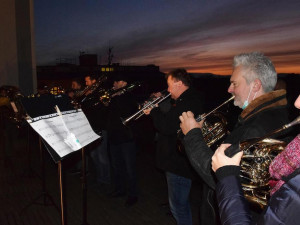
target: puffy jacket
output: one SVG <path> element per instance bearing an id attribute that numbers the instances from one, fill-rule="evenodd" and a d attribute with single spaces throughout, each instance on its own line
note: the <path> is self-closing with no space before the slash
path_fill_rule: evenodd
<path id="1" fill-rule="evenodd" d="M 291 225 L 295 225 L 299 224 L 300 216 L 299 212 L 300 206 L 300 170 L 298 169 L 286 179 L 286 183 L 270 198 L 269 205 L 256 223 L 260 225 L 277 225 L 282 224 Z M 239 178 L 237 175 L 228 175 L 222 178 L 221 178 L 217 185 L 217 189 L 216 190 L 220 214 L 222 224 L 227 225 L 232 225 L 243 224 L 241 225 L 253 224 L 250 213 L 247 200 L 244 197 Z"/>

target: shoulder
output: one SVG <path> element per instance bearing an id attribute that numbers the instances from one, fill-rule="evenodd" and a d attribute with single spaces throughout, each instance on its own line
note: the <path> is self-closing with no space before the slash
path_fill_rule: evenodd
<path id="1" fill-rule="evenodd" d="M 185 92 L 184 92 L 180 98 L 179 102 L 186 105 L 190 105 L 194 107 L 198 107 L 202 105 L 204 102 L 203 103 L 203 98 L 201 94 L 196 90 L 194 88 L 190 88 Z"/>
<path id="2" fill-rule="evenodd" d="M 278 224 L 274 221 L 281 221 L 282 224 L 298 224 L 298 220 L 300 219 L 299 211 L 300 205 L 300 173 L 292 178 L 285 184 L 272 196 L 270 200 L 269 205 L 264 216 L 264 221 L 268 224 Z"/>
<path id="3" fill-rule="evenodd" d="M 235 136 L 239 137 L 239 141 L 240 140 L 251 138 L 259 137 L 280 127 L 288 123 L 289 121 L 288 117 L 288 113 L 286 109 L 286 107 L 274 107 L 255 114 L 251 117 L 245 120 L 239 118 L 237 125 L 230 135 L 231 136 L 237 135 Z"/>

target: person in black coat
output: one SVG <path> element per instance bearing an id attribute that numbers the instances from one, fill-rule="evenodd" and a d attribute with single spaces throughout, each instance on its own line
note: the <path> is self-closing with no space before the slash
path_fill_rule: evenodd
<path id="1" fill-rule="evenodd" d="M 126 118 L 137 111 L 137 105 L 131 92 L 127 91 L 117 91 L 126 88 L 128 84 L 125 76 L 118 75 L 114 79 L 113 87 L 112 91 L 114 92 L 108 105 L 107 128 L 110 153 L 113 172 L 112 170 L 114 189 L 110 196 L 113 197 L 121 197 L 129 194 L 125 204 L 127 207 L 134 205 L 138 200 L 137 180 L 136 161 L 136 155 L 137 151 L 134 134 L 131 128 L 123 124 L 121 118 Z M 128 185 L 127 189 L 126 183 Z"/>
<path id="2" fill-rule="evenodd" d="M 189 110 L 197 114 L 203 113 L 202 101 L 197 91 L 191 87 L 191 82 L 189 74 L 183 69 L 176 69 L 166 75 L 168 87 L 168 91 L 171 95 L 171 100 L 161 103 L 164 104 L 169 104 L 169 107 L 164 106 L 165 109 L 170 108 L 167 111 L 159 107 L 151 109 L 147 109 L 144 111 L 146 115 L 150 115 L 157 130 L 158 134 L 157 142 L 156 159 L 157 167 L 165 172 L 167 180 L 168 187 L 169 203 L 172 214 L 176 220 L 177 224 L 192 225 L 192 218 L 189 201 L 189 195 L 191 186 L 195 173 L 185 155 L 177 149 L 177 133 L 180 123 L 179 116 L 183 112 Z M 160 96 L 160 93 L 155 94 Z"/>
<path id="3" fill-rule="evenodd" d="M 274 67 L 270 59 L 266 57 L 261 53 L 256 52 L 241 54 L 234 57 L 233 68 L 233 73 L 230 80 L 231 83 L 227 91 L 236 97 L 233 104 L 243 109 L 233 130 L 223 142 L 235 145 L 242 141 L 250 138 L 259 137 L 287 123 L 288 123 L 287 99 L 285 90 L 271 91 L 274 89 L 277 79 L 277 75 Z M 195 122 L 194 115 L 190 112 L 184 112 L 180 118 L 182 131 L 185 135 L 184 140 L 185 151 L 191 163 L 206 184 L 203 188 L 203 197 L 202 206 L 200 211 L 202 224 L 216 224 L 220 223 L 218 214 L 215 196 L 216 179 L 211 168 L 211 157 L 215 152 L 207 146 L 202 135 L 201 128 L 203 121 L 199 123 Z M 231 156 L 235 153 L 233 148 L 227 150 L 227 154 Z"/>
<path id="4" fill-rule="evenodd" d="M 257 224 L 273 225 L 280 224 L 294 225 L 299 224 L 300 217 L 298 212 L 300 205 L 300 198 L 299 194 L 300 190 L 300 134 L 298 134 L 279 155 L 277 155 L 270 165 L 269 170 L 271 178 L 270 182 L 271 186 L 271 197 L 267 207 L 257 221 L 253 221 L 250 213 L 248 203 L 245 199 L 239 177 L 240 169 L 240 163 L 243 152 L 240 152 L 231 158 L 227 157 L 224 152 L 231 144 L 224 144 L 219 147 L 212 158 L 212 168 L 216 173 L 216 175 L 219 181 L 216 190 L 222 224 L 234 225 L 235 224 L 253 224 L 253 222 Z M 300 109 L 300 94 L 295 102 L 296 108 Z"/>
<path id="5" fill-rule="evenodd" d="M 101 141 L 100 139 L 92 143 L 89 147 L 89 155 L 91 160 L 89 164 L 89 169 L 90 173 L 94 179 L 94 183 L 98 187 L 109 188 L 111 181 L 110 161 L 108 152 L 107 137 L 106 124 L 107 112 L 108 114 L 107 108 L 99 99 L 99 95 L 98 91 L 95 87 L 100 84 L 98 82 L 98 75 L 92 73 L 85 76 L 85 84 L 89 89 L 82 97 L 84 98 L 80 101 L 81 107 L 87 118 L 93 130 L 101 136 Z"/>

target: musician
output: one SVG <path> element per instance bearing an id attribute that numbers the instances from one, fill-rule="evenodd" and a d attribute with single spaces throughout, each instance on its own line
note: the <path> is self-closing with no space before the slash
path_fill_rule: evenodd
<path id="1" fill-rule="evenodd" d="M 82 89 L 82 85 L 83 87 L 81 80 L 79 79 L 72 79 L 71 84 L 71 90 L 68 91 L 68 96 L 72 99 L 76 93 L 80 92 Z"/>
<path id="2" fill-rule="evenodd" d="M 257 222 L 257 224 L 273 225 L 280 224 L 285 224 L 294 225 L 299 224 L 300 215 L 299 217 L 300 198 L 299 194 L 300 190 L 300 134 L 298 134 L 293 141 L 290 142 L 283 152 L 276 156 L 270 165 L 269 170 L 271 177 L 271 197 L 268 206 Z M 224 152 L 231 144 L 222 144 L 216 151 L 212 159 L 212 168 L 216 175 L 219 181 L 216 188 L 218 202 L 222 224 L 251 224 L 252 219 L 249 210 L 248 203 L 244 197 L 239 178 L 240 163 L 243 152 L 238 153 L 232 158 L 227 157 Z M 296 108 L 300 109 L 300 94 L 294 104 Z"/>
<path id="3" fill-rule="evenodd" d="M 238 144 L 239 142 L 250 138 L 259 137 L 287 123 L 288 119 L 286 91 L 282 90 L 273 91 L 277 80 L 277 75 L 274 67 L 270 59 L 258 52 L 252 52 L 238 55 L 233 58 L 233 72 L 230 81 L 228 92 L 235 96 L 234 105 L 244 109 L 239 116 L 238 121 L 232 132 L 229 134 L 224 143 Z M 205 143 L 201 132 L 202 120 L 199 124 L 195 121 L 194 116 L 191 112 L 184 112 L 180 117 L 182 130 L 185 135 L 184 140 L 184 146 L 188 157 L 191 163 L 198 173 L 206 183 L 203 188 L 203 199 L 201 209 L 201 219 L 203 224 L 217 224 L 218 217 L 216 212 L 217 206 L 211 207 L 213 203 L 216 203 L 214 191 L 216 186 L 215 178 L 211 169 L 211 158 L 214 152 Z M 227 155 L 232 155 L 233 153 L 231 149 L 228 149 Z"/>
<path id="4" fill-rule="evenodd" d="M 109 146 L 112 166 L 112 176 L 114 183 L 114 188 L 110 195 L 112 198 L 128 196 L 124 206 L 129 207 L 137 203 L 138 199 L 137 181 L 136 160 L 136 155 L 137 151 L 134 134 L 131 128 L 124 125 L 122 122 L 121 118 L 125 118 L 137 111 L 137 105 L 134 97 L 131 92 L 115 92 L 122 89 L 128 85 L 128 77 L 121 75 L 117 75 L 114 77 L 113 88 L 114 93 L 108 105 L 108 109 L 107 126 Z"/>
<path id="5" fill-rule="evenodd" d="M 50 95 L 50 91 L 48 90 L 50 90 L 49 86 L 44 83 L 42 83 L 38 85 L 37 90 L 37 94 L 36 92 L 35 96 L 38 97 L 45 95 Z"/>
<path id="6" fill-rule="evenodd" d="M 17 142 L 17 136 L 20 131 L 17 126 L 16 121 L 14 120 L 16 115 L 12 106 L 11 101 L 16 103 L 19 93 L 20 95 L 20 90 L 18 87 L 6 85 L 0 86 L 0 149 L 3 149 L 2 155 L 4 160 L 4 166 L 13 168 L 12 153 L 15 147 L 15 143 Z"/>
<path id="7" fill-rule="evenodd" d="M 202 113 L 202 102 L 198 93 L 195 89 L 191 88 L 191 80 L 189 75 L 185 69 L 175 69 L 166 75 L 168 87 L 168 92 L 171 93 L 171 101 L 168 102 L 170 105 L 168 112 L 158 107 L 151 109 L 147 109 L 144 111 L 146 115 L 151 115 L 154 125 L 158 132 L 157 148 L 156 155 L 156 163 L 158 168 L 164 171 L 167 179 L 169 200 L 170 209 L 178 224 L 191 225 L 192 223 L 192 218 L 189 200 L 189 195 L 192 183 L 192 180 L 195 176 L 194 172 L 188 160 L 184 154 L 179 152 L 177 148 L 177 132 L 180 122 L 179 117 L 182 112 L 189 110 L 197 114 Z"/>
<path id="8" fill-rule="evenodd" d="M 100 102 L 99 97 L 97 90 L 91 91 L 90 90 L 86 92 L 86 99 L 82 102 L 81 106 L 91 126 L 95 132 L 100 134 L 102 138 L 91 145 L 90 156 L 92 160 L 92 164 L 93 168 L 89 168 L 94 171 L 95 181 L 98 186 L 102 186 L 101 189 L 105 189 L 109 188 L 111 182 L 110 171 L 110 162 L 108 152 L 106 120 L 107 118 L 107 107 Z M 96 84 L 98 76 L 95 74 L 90 74 L 85 76 L 85 80 L 86 86 L 91 87 Z M 105 191 L 107 190 L 100 190 Z"/>

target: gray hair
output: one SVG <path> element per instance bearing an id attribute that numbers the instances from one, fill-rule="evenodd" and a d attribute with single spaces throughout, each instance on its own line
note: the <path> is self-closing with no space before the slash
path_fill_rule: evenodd
<path id="1" fill-rule="evenodd" d="M 252 52 L 250 53 L 243 53 L 235 56 L 233 60 L 233 68 L 237 67 L 238 66 L 242 66 L 244 70 L 249 70 L 249 73 L 246 73 L 246 76 L 243 77 L 246 79 L 247 84 L 252 83 L 255 79 L 259 79 L 261 82 L 263 90 L 265 93 L 269 92 L 273 90 L 277 82 L 277 74 L 274 66 L 271 60 L 267 57 L 262 54 L 264 53 L 256 52 Z"/>

